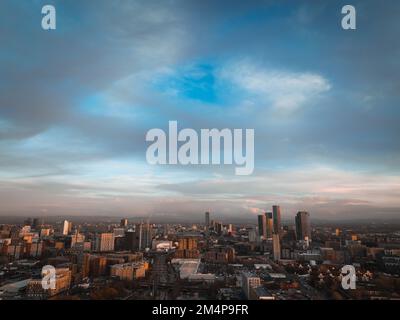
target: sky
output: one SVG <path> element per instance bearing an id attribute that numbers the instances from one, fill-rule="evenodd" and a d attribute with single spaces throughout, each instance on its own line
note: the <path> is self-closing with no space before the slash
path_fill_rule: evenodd
<path id="1" fill-rule="evenodd" d="M 281 205 L 283 217 L 292 218 L 298 210 L 308 210 L 312 218 L 327 219 L 372 218 L 400 218 L 400 44 L 398 37 L 400 30 L 400 2 L 396 0 L 307 1 L 163 0 L 158 1 L 98 0 L 66 1 L 36 0 L 24 1 L 2 0 L 0 4 L 0 216 L 79 215 L 198 217 L 208 210 L 216 217 L 252 217 L 270 209 L 273 204 Z M 154 128 L 168 129 L 168 121 L 178 121 L 178 129 L 227 128 L 255 129 L 255 169 L 251 176 L 236 176 L 232 165 L 149 165 L 146 160 L 146 132 Z M 55 5 L 57 15 L 57 29 L 46 31 L 41 28 L 41 7 L 47 4 Z M 357 11 L 357 30 L 341 29 L 341 7 L 351 3 Z"/>

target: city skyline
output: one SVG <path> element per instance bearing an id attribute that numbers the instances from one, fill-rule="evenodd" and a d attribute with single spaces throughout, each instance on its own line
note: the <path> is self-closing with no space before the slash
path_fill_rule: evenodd
<path id="1" fill-rule="evenodd" d="M 347 312 L 340 300 L 360 314 L 359 308 L 352 308 L 351 301 L 360 302 L 379 312 L 400 299 L 400 45 L 399 0 L 79 0 L 33 0 L 29 1 L 1 0 L 0 5 L 0 299 L 1 308 L 26 312 L 31 319 L 39 308 L 55 317 L 65 305 L 88 304 L 88 316 L 93 318 L 93 311 L 116 318 L 139 310 L 141 315 L 178 317 L 227 316 L 254 318 L 262 312 L 279 316 L 291 309 L 295 317 L 314 315 L 312 310 L 318 303 L 342 317 Z"/>
<path id="2" fill-rule="evenodd" d="M 275 204 L 273 211 L 259 216 L 270 219 L 270 234 L 266 234 L 263 223 L 257 228 L 254 220 L 252 226 L 218 221 L 208 212 L 204 212 L 202 223 L 185 226 L 181 224 L 158 224 L 128 220 L 124 218 L 114 222 L 108 221 L 92 223 L 88 221 L 72 222 L 64 219 L 51 222 L 36 218 L 28 218 L 21 224 L 0 223 L 0 300 L 147 300 L 160 302 L 166 300 L 224 300 L 279 300 L 283 301 L 300 300 L 399 300 L 400 240 L 399 224 L 372 224 L 343 225 L 332 223 L 328 224 L 310 223 L 312 218 L 308 212 L 298 211 L 294 225 L 272 224 L 274 211 L 278 222 L 281 208 Z M 50 285 L 53 273 L 54 286 Z"/>
<path id="3" fill-rule="evenodd" d="M 347 2 L 277 1 L 179 1 L 175 2 L 103 1 L 74 3 L 63 1 L 52 1 L 57 10 L 57 30 L 43 31 L 40 25 L 41 7 L 48 2 L 42 0 L 26 4 L 3 0 L 0 12 L 0 32 L 4 47 L 1 66 L 0 111 L 0 216 L 56 216 L 175 217 L 179 219 L 203 219 L 206 211 L 223 218 L 256 220 L 258 215 L 271 210 L 273 203 L 282 206 L 282 219 L 291 219 L 299 211 L 309 211 L 314 220 L 379 219 L 386 220 L 400 218 L 399 124 L 399 45 L 396 41 L 399 28 L 396 12 L 400 7 L 399 1 L 387 1 L 391 4 L 383 7 L 375 1 L 351 1 L 357 9 L 357 30 L 343 30 L 340 25 L 342 8 Z M 153 166 L 146 162 L 146 132 L 154 128 L 167 129 L 169 121 L 177 121 L 179 129 L 226 128 L 253 128 L 255 132 L 255 169 L 251 176 L 235 176 L 231 165 L 187 166 L 177 165 Z"/>

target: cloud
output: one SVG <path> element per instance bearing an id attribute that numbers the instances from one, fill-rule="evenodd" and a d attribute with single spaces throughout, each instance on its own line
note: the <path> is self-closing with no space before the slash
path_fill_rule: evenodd
<path id="1" fill-rule="evenodd" d="M 399 99 L 399 44 L 393 41 L 400 30 L 396 13 L 400 3 L 395 0 L 384 6 L 368 0 L 356 1 L 359 27 L 356 32 L 346 33 L 339 27 L 340 3 L 315 4 L 311 1 L 249 1 L 106 1 L 56 2 L 59 28 L 53 34 L 40 29 L 41 0 L 26 4 L 5 0 L 0 11 L 0 33 L 2 40 L 0 87 L 0 198 L 2 214 L 9 212 L 29 214 L 46 210 L 51 214 L 71 212 L 148 214 L 162 212 L 194 215 L 207 209 L 224 214 L 241 215 L 262 210 L 271 203 L 282 203 L 290 213 L 301 207 L 320 215 L 361 215 L 365 212 L 393 213 L 399 207 L 398 186 L 400 152 Z M 150 167 L 145 161 L 145 133 L 153 127 L 166 128 L 169 120 L 178 120 L 179 128 L 255 128 L 256 164 L 254 177 L 239 179 L 234 177 L 232 168 L 220 166 Z"/>
<path id="2" fill-rule="evenodd" d="M 127 175 L 129 168 L 120 167 L 119 163 L 104 163 L 102 168 L 114 167 L 115 172 L 106 177 L 96 175 L 102 169 L 90 166 L 85 177 L 81 175 L 64 177 L 59 180 L 48 176 L 0 181 L 0 199 L 3 204 L 0 213 L 5 214 L 12 212 L 23 213 L 46 210 L 55 214 L 66 213 L 70 214 L 89 213 L 112 214 L 117 210 L 119 214 L 126 214 L 138 216 L 168 214 L 176 216 L 198 215 L 205 210 L 211 210 L 216 216 L 228 218 L 250 220 L 258 213 L 269 210 L 273 204 L 281 204 L 285 218 L 291 218 L 299 210 L 303 209 L 309 211 L 314 219 L 341 217 L 352 218 L 363 217 L 367 218 L 395 216 L 399 209 L 398 200 L 400 196 L 399 178 L 395 176 L 358 172 L 326 167 L 314 167 L 298 169 L 264 172 L 258 176 L 245 178 L 221 176 L 207 179 L 200 177 L 196 179 L 184 174 L 156 175 L 144 167 L 137 174 L 134 169 Z"/>
<path id="3" fill-rule="evenodd" d="M 264 102 L 270 102 L 273 108 L 277 111 L 284 114 L 290 113 L 305 105 L 310 102 L 321 94 L 330 90 L 331 88 L 329 81 L 320 75 L 306 72 L 300 73 L 270 69 L 247 62 L 235 62 L 221 69 L 220 76 L 227 81 L 231 81 L 249 94 L 251 98 L 264 106 Z"/>
<path id="4" fill-rule="evenodd" d="M 307 167 L 265 171 L 261 172 L 256 176 L 243 179 L 239 177 L 228 177 L 189 181 L 176 184 L 172 183 L 158 186 L 163 190 L 173 191 L 184 195 L 202 198 L 223 199 L 227 198 L 235 200 L 239 197 L 246 199 L 262 199 L 269 201 L 283 202 L 304 197 L 314 197 L 318 195 L 325 198 L 336 199 L 352 199 L 353 203 L 360 201 L 366 203 L 383 206 L 397 207 L 400 193 L 400 181 L 397 175 L 372 174 L 368 172 L 344 170 L 337 168 L 316 165 Z"/>

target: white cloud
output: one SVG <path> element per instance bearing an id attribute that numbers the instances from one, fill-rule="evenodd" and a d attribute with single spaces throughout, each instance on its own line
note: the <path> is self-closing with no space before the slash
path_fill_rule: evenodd
<path id="1" fill-rule="evenodd" d="M 275 110 L 285 113 L 291 112 L 303 106 L 314 98 L 320 94 L 330 90 L 331 86 L 328 80 L 317 74 L 307 72 L 303 73 L 299 73 L 261 68 L 254 64 L 246 62 L 240 62 L 231 64 L 221 69 L 219 74 L 222 79 L 230 81 L 252 95 L 256 95 L 255 96 L 259 102 L 260 100 L 270 102 Z"/>

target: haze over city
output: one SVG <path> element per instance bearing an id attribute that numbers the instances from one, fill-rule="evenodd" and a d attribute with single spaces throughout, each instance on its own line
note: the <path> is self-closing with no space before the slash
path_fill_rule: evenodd
<path id="1" fill-rule="evenodd" d="M 49 1 L 22 2 L 2 1 L 0 13 L 0 33 L 2 41 L 0 94 L 0 216 L 62 216 L 195 217 L 207 210 L 218 216 L 252 220 L 276 203 L 281 205 L 283 217 L 290 219 L 300 210 L 307 210 L 316 219 L 398 218 L 400 213 L 399 138 L 399 45 L 398 1 L 385 1 L 391 5 L 381 6 L 378 1 L 351 1 L 357 8 L 357 30 L 348 32 L 340 28 L 341 8 L 347 2 L 273 1 L 101 1 L 91 2 L 51 1 L 57 6 L 57 31 L 44 33 L 40 26 L 40 8 Z M 153 128 L 167 129 L 169 120 L 176 120 L 180 129 L 185 128 L 251 128 L 255 130 L 255 170 L 251 176 L 236 176 L 231 165 L 205 165 L 193 166 L 171 165 L 149 165 L 146 161 L 146 132 Z"/>

